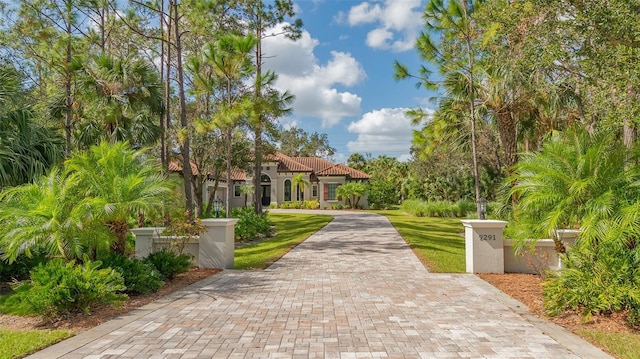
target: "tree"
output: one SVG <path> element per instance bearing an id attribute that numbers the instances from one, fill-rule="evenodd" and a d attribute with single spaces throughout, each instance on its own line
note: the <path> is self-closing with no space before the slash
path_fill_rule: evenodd
<path id="1" fill-rule="evenodd" d="M 111 246 L 112 251 L 121 254 L 125 254 L 126 246 L 126 238 L 130 228 L 130 219 L 141 213 L 146 214 L 162 210 L 166 197 L 172 194 L 175 184 L 167 178 L 155 161 L 145 157 L 145 152 L 132 150 L 127 142 L 111 144 L 106 141 L 85 151 L 76 152 L 65 162 L 66 170 L 69 174 L 77 177 L 81 197 L 87 197 L 86 210 L 109 229 L 115 238 Z"/>
<path id="2" fill-rule="evenodd" d="M 293 0 L 276 0 L 266 6 L 262 0 L 257 1 L 249 0 L 242 3 L 245 9 L 249 31 L 253 33 L 257 40 L 255 48 L 255 72 L 254 103 L 258 105 L 250 119 L 250 127 L 253 131 L 254 145 L 254 209 L 257 214 L 262 212 L 261 190 L 260 181 L 264 148 L 263 137 L 273 126 L 272 121 L 281 116 L 285 115 L 289 112 L 287 106 L 294 100 L 289 93 L 279 94 L 271 86 L 275 80 L 275 75 L 269 72 L 263 74 L 262 67 L 263 63 L 262 40 L 267 37 L 279 36 L 283 35 L 292 40 L 298 40 L 301 36 L 302 20 L 296 19 L 292 24 L 284 23 L 286 17 L 291 17 L 295 16 Z M 284 24 L 280 32 L 275 32 L 268 33 L 267 30 L 275 28 L 279 24 Z"/>
<path id="3" fill-rule="evenodd" d="M 305 178 L 303 173 L 300 173 L 292 177 L 291 181 L 294 188 L 296 188 L 296 200 L 299 201 L 304 201 L 304 194 L 305 186 L 311 185 L 310 181 Z"/>
<path id="4" fill-rule="evenodd" d="M 92 225 L 91 218 L 85 207 L 86 201 L 78 190 L 77 176 L 66 176 L 61 170 L 56 168 L 35 182 L 7 189 L 0 194 L 0 246 L 4 252 L 3 258 L 13 262 L 22 252 L 31 257 L 33 249 L 43 248 L 49 257 L 61 257 L 67 260 L 80 260 L 85 253 L 95 252 L 96 248 L 109 242 L 105 227 L 101 225 Z"/>
<path id="5" fill-rule="evenodd" d="M 347 200 L 347 202 L 350 208 L 356 209 L 358 205 L 360 198 L 366 194 L 368 190 L 367 184 L 360 182 L 355 182 L 353 181 L 345 183 L 337 188 L 336 191 L 337 196 Z"/>
<path id="6" fill-rule="evenodd" d="M 426 29 L 430 32 L 423 32 L 419 38 L 416 45 L 421 57 L 428 62 L 437 66 L 442 76 L 451 79 L 464 78 L 464 87 L 458 89 L 465 98 L 468 106 L 467 113 L 471 126 L 471 146 L 476 200 L 478 217 L 482 217 L 479 202 L 481 195 L 477 148 L 476 130 L 477 124 L 476 101 L 476 87 L 477 83 L 475 78 L 477 51 L 474 46 L 480 36 L 472 15 L 480 2 L 475 0 L 452 0 L 446 2 L 442 0 L 430 0 L 425 9 L 424 17 Z M 431 73 L 424 65 L 417 76 L 411 74 L 406 67 L 396 61 L 395 66 L 395 79 L 417 78 L 420 86 L 431 89 L 438 88 L 437 84 L 430 79 Z M 454 80 L 453 83 L 461 83 Z"/>
<path id="7" fill-rule="evenodd" d="M 622 213 L 632 213 L 622 209 L 628 206 L 634 207 L 638 197 L 638 187 L 633 184 L 637 175 L 635 168 L 628 166 L 629 162 L 627 152 L 620 142 L 614 140 L 614 133 L 606 131 L 589 134 L 584 128 L 573 128 L 565 132 L 553 135 L 545 142 L 539 152 L 523 154 L 521 160 L 515 167 L 514 175 L 508 180 L 514 185 L 510 192 L 520 198 L 513 209 L 514 219 L 513 237 L 517 239 L 554 238 L 557 252 L 564 253 L 566 249 L 557 234 L 557 229 L 581 229 L 580 238 L 594 244 L 614 233 L 619 233 L 620 222 L 616 223 L 621 218 L 631 218 L 627 232 L 640 217 L 635 216 L 627 217 Z M 637 240 L 635 234 L 630 236 L 620 236 L 618 240 L 631 239 L 634 247 Z"/>
<path id="8" fill-rule="evenodd" d="M 292 127 L 279 134 L 278 138 L 280 142 L 279 151 L 284 154 L 291 157 L 319 157 L 327 159 L 331 157 L 335 154 L 335 148 L 330 146 L 327 134 L 314 132 L 310 135 L 305 131 L 296 127 Z"/>
<path id="9" fill-rule="evenodd" d="M 54 130 L 42 126 L 35 122 L 30 109 L 25 109 L 14 110 L 0 115 L 0 188 L 31 182 L 46 174 L 49 169 L 61 161 L 64 156 L 64 141 Z"/>
<path id="10" fill-rule="evenodd" d="M 155 71 L 146 63 L 140 59 L 126 58 L 115 58 L 109 55 L 104 54 L 96 57 L 92 63 L 85 67 L 86 74 L 79 107 L 84 111 L 83 120 L 78 126 L 76 137 L 81 147 L 87 147 L 105 140 L 110 142 L 127 141 L 137 148 L 155 144 L 160 136 L 160 128 L 155 122 L 156 116 L 164 111 L 163 96 L 161 90 L 161 84 Z"/>

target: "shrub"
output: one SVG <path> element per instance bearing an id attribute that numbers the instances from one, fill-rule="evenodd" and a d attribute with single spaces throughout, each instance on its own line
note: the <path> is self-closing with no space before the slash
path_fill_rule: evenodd
<path id="1" fill-rule="evenodd" d="M 164 249 L 163 250 L 150 254 L 144 261 L 153 265 L 160 273 L 163 277 L 169 280 L 174 278 L 178 274 L 187 272 L 191 265 L 191 256 L 187 254 L 180 254 Z"/>
<path id="2" fill-rule="evenodd" d="M 401 206 L 402 210 L 414 216 L 419 217 L 457 217 L 459 218 L 466 217 L 468 212 L 475 212 L 475 204 L 470 201 L 460 201 L 456 202 L 440 201 L 432 201 L 428 202 L 417 200 L 407 200 Z"/>
<path id="3" fill-rule="evenodd" d="M 118 254 L 114 253 L 103 259 L 103 267 L 109 267 L 115 270 L 122 275 L 127 293 L 148 293 L 157 291 L 165 284 L 162 280 L 162 275 L 153 264 L 141 260 L 136 258 L 131 258 Z"/>
<path id="4" fill-rule="evenodd" d="M 343 204 L 339 203 L 335 204 L 332 204 L 331 207 L 332 210 L 342 210 L 344 208 Z"/>
<path id="5" fill-rule="evenodd" d="M 305 209 L 318 209 L 320 208 L 320 204 L 318 200 L 307 200 L 309 201 L 304 201 L 302 207 Z"/>
<path id="6" fill-rule="evenodd" d="M 93 306 L 102 304 L 119 305 L 126 300 L 127 295 L 118 293 L 126 289 L 122 276 L 116 271 L 110 268 L 100 269 L 101 261 L 92 262 L 85 256 L 84 264 L 77 265 L 73 262 L 66 262 L 61 259 L 55 259 L 37 266 L 30 272 L 31 280 L 21 282 L 15 289 L 15 294 L 7 299 L 1 309 L 6 312 L 16 314 L 32 314 L 41 315 L 52 318 L 63 314 L 82 311 L 88 314 Z"/>
<path id="7" fill-rule="evenodd" d="M 592 314 L 617 312 L 626 309 L 637 309 L 640 302 L 640 246 L 630 250 L 625 246 L 621 246 L 612 241 L 602 241 L 599 246 L 594 247 L 584 242 L 569 249 L 564 261 L 564 267 L 548 279 L 544 284 L 544 290 L 545 306 L 549 314 L 553 316 L 560 314 L 567 309 L 580 310 L 587 320 Z"/>
<path id="8" fill-rule="evenodd" d="M 388 209 L 399 202 L 399 192 L 397 187 L 392 182 L 381 179 L 371 179 L 368 194 L 368 201 L 372 209 Z"/>
<path id="9" fill-rule="evenodd" d="M 246 241 L 268 236 L 270 235 L 271 225 L 265 212 L 256 215 L 252 207 L 242 208 L 232 209 L 231 216 L 239 219 L 235 227 L 235 232 L 236 238 Z"/>
<path id="10" fill-rule="evenodd" d="M 14 280 L 18 281 L 28 279 L 29 277 L 29 272 L 38 265 L 46 261 L 46 255 L 43 250 L 33 250 L 31 258 L 25 254 L 19 255 L 13 263 L 9 264 L 7 260 L 0 261 L 0 282 L 9 282 Z"/>

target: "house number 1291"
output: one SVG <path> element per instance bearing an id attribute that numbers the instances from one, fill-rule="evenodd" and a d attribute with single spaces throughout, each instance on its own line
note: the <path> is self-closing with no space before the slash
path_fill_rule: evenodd
<path id="1" fill-rule="evenodd" d="M 492 240 L 496 240 L 496 236 L 495 235 L 485 234 L 479 234 L 479 236 L 480 240 L 485 241 Z"/>

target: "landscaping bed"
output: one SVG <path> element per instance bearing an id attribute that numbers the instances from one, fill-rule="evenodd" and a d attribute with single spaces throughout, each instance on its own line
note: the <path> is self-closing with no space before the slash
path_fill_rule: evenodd
<path id="1" fill-rule="evenodd" d="M 173 279 L 167 282 L 158 292 L 140 295 L 130 296 L 126 303 L 120 308 L 116 308 L 109 306 L 103 306 L 92 309 L 92 315 L 86 315 L 82 313 L 75 314 L 55 321 L 45 321 L 36 317 L 24 317 L 0 314 L 0 328 L 16 330 L 47 329 L 70 329 L 77 333 L 90 329 L 103 323 L 142 306 L 189 285 L 206 278 L 220 271 L 219 269 L 205 269 L 191 268 L 188 272 L 179 274 Z"/>

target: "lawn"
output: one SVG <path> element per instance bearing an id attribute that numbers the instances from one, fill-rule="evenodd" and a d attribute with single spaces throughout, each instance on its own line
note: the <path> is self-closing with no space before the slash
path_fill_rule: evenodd
<path id="1" fill-rule="evenodd" d="M 234 266 L 235 269 L 262 269 L 266 268 L 284 255 L 297 245 L 331 221 L 333 217 L 328 215 L 316 214 L 309 215 L 305 214 L 269 213 L 269 219 L 275 226 L 276 236 L 259 243 L 235 249 Z"/>
<path id="2" fill-rule="evenodd" d="M 4 329 L 0 329 L 0 359 L 20 358 L 72 336 L 74 334 L 70 331 L 64 330 L 38 330 L 16 331 Z"/>
<path id="3" fill-rule="evenodd" d="M 459 218 L 413 217 L 399 210 L 374 211 L 386 216 L 424 264 L 428 267 L 429 271 L 443 273 L 460 273 L 465 272 L 465 251 L 464 228 Z"/>

